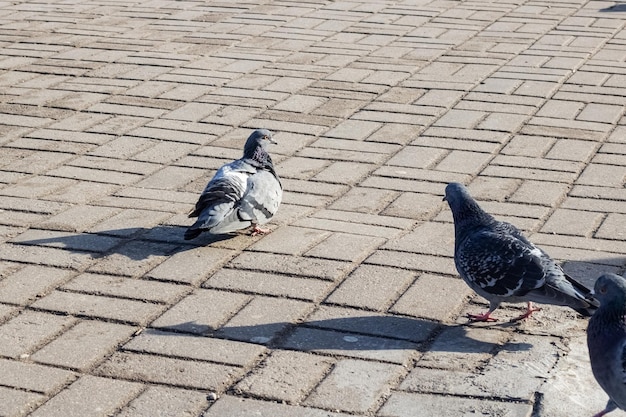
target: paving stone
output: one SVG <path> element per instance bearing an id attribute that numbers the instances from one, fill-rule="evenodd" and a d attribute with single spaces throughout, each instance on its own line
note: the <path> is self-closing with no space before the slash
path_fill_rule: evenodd
<path id="1" fill-rule="evenodd" d="M 208 411 L 203 414 L 203 417 L 245 417 L 255 413 L 260 417 L 347 417 L 351 414 L 338 413 L 307 407 L 303 407 L 284 404 L 237 397 L 226 395 L 218 400 Z"/>
<path id="2" fill-rule="evenodd" d="M 33 392 L 48 394 L 52 394 L 57 391 L 65 385 L 75 379 L 76 374 L 70 371 L 41 365 L 21 362 L 4 359 L 0 359 L 3 371 L 0 380 L 4 387 L 12 387 Z"/>
<path id="3" fill-rule="evenodd" d="M 109 379 L 85 375 L 51 399 L 30 415 L 51 417 L 62 416 L 72 417 L 77 416 L 105 416 L 113 413 L 137 395 L 144 387 L 140 384 L 124 381 L 116 381 Z M 85 397 L 90 397 L 90 401 L 84 401 Z"/>
<path id="4" fill-rule="evenodd" d="M 329 375 L 318 385 L 313 393 L 306 399 L 305 404 L 326 408 L 334 408 L 339 404 L 340 409 L 350 412 L 365 412 L 372 408 L 380 397 L 388 392 L 387 385 L 399 376 L 403 370 L 401 366 L 369 362 L 350 359 L 344 359 L 337 362 Z"/>
<path id="5" fill-rule="evenodd" d="M 175 246 L 171 245 L 152 242 L 130 241 L 115 248 L 115 252 L 99 259 L 89 270 L 90 272 L 110 274 L 115 275 L 138 276 L 145 273 L 164 261 L 168 255 L 174 251 Z"/>
<path id="6" fill-rule="evenodd" d="M 281 253 L 287 255 L 297 255 L 304 252 L 329 236 L 329 232 L 305 228 L 288 226 L 277 229 L 250 247 L 253 250 L 266 252 Z"/>
<path id="7" fill-rule="evenodd" d="M 159 282 L 115 276 L 89 273 L 85 273 L 79 275 L 70 281 L 63 285 L 63 289 L 72 291 L 88 293 L 88 294 L 127 298 L 152 302 L 171 303 L 176 301 L 189 291 L 188 287 Z"/>
<path id="8" fill-rule="evenodd" d="M 86 371 L 109 355 L 121 343 L 132 335 L 136 328 L 128 326 L 96 321 L 86 320 L 80 322 L 35 353 L 29 357 L 36 362 L 82 371 Z"/>
<path id="9" fill-rule="evenodd" d="M 366 257 L 385 241 L 381 238 L 341 233 L 334 233 L 305 253 L 303 255 L 329 259 L 333 259 L 356 262 Z"/>
<path id="10" fill-rule="evenodd" d="M 276 350 L 265 361 L 235 386 L 235 390 L 239 393 L 286 402 L 290 404 L 297 404 L 304 400 L 308 395 L 319 383 L 330 369 L 334 362 L 332 359 L 304 352 Z M 306 372 L 301 371 L 306 368 Z"/>
<path id="11" fill-rule="evenodd" d="M 330 281 L 334 281 L 344 276 L 351 268 L 349 263 L 339 261 L 300 257 L 258 252 L 253 252 L 245 251 L 228 263 L 228 267 L 258 270 L 305 277 L 311 277 Z"/>
<path id="12" fill-rule="evenodd" d="M 76 319 L 66 316 L 62 316 L 29 310 L 25 310 L 0 326 L 0 354 L 6 357 L 14 358 L 18 358 L 22 355 L 28 355 L 60 334 L 75 323 Z"/>
<path id="13" fill-rule="evenodd" d="M 460 416 L 465 415 L 469 416 L 473 414 L 494 415 L 509 415 L 513 417 L 526 417 L 532 413 L 532 405 L 523 403 L 501 402 L 489 400 L 480 400 L 471 398 L 412 393 L 408 393 L 394 392 L 380 410 L 378 414 L 382 417 L 402 417 L 406 416 L 416 417 L 451 414 Z"/>
<path id="14" fill-rule="evenodd" d="M 565 209 L 557 209 L 550 217 L 541 229 L 542 233 L 552 233 L 582 236 L 588 236 L 597 229 L 603 218 L 601 213 L 588 212 L 577 210 L 577 211 Z"/>
<path id="15" fill-rule="evenodd" d="M 245 341 L 262 344 L 268 344 L 279 334 L 285 330 L 293 323 L 298 321 L 309 312 L 312 306 L 306 302 L 294 300 L 256 296 L 223 326 L 219 330 L 218 335 L 231 339 Z"/>
<path id="16" fill-rule="evenodd" d="M 0 396 L 3 400 L 0 406 L 0 414 L 8 416 L 19 416 L 26 415 L 29 410 L 44 402 L 46 398 L 44 395 L 4 387 L 0 387 Z"/>
<path id="17" fill-rule="evenodd" d="M 0 302 L 26 305 L 40 296 L 44 295 L 68 280 L 72 274 L 70 270 L 46 267 L 34 265 L 28 265 L 12 274 L 8 274 L 4 279 L 0 280 Z"/>
<path id="18" fill-rule="evenodd" d="M 156 386 L 150 386 L 131 402 L 122 410 L 117 415 L 121 417 L 154 416 L 170 416 L 174 415 L 185 416 L 194 416 L 199 415 L 207 406 L 207 397 L 205 393 L 195 391 Z"/>
<path id="19" fill-rule="evenodd" d="M 95 370 L 98 375 L 111 378 L 170 385 L 185 388 L 219 391 L 223 391 L 241 372 L 240 368 L 213 363 L 178 359 L 160 356 L 122 352 L 116 352 Z"/>
<path id="20" fill-rule="evenodd" d="M 609 213 L 602 223 L 600 227 L 596 232 L 595 237 L 599 238 L 610 239 L 623 240 L 624 238 L 625 230 L 624 226 L 626 223 L 626 215 L 622 214 L 614 213 Z"/>
<path id="21" fill-rule="evenodd" d="M 197 334 L 205 334 L 214 330 L 221 326 L 251 300 L 251 297 L 243 294 L 211 290 L 199 289 L 189 295 L 175 305 L 153 322 L 150 326 L 175 330 Z"/>
<path id="22" fill-rule="evenodd" d="M 447 326 L 438 336 L 430 347 L 428 352 L 424 354 L 418 364 L 419 366 L 456 371 L 472 371 L 486 363 L 501 344 L 507 341 L 508 337 L 507 333 L 499 330 L 460 326 Z"/>
<path id="23" fill-rule="evenodd" d="M 213 288 L 232 291 L 240 291 L 266 295 L 280 296 L 314 301 L 318 300 L 328 292 L 331 286 L 330 282 L 309 278 L 303 278 L 262 272 L 237 270 L 233 269 L 221 269 L 202 285 L 206 288 Z"/>
<path id="24" fill-rule="evenodd" d="M 456 316 L 467 299 L 472 292 L 462 279 L 452 278 L 430 274 L 423 274 L 412 284 L 389 310 L 395 313 L 445 322 L 449 322 L 452 318 Z M 424 299 L 423 294 L 428 294 L 428 298 Z"/>
<path id="25" fill-rule="evenodd" d="M 406 290 L 415 277 L 413 273 L 400 269 L 370 265 L 363 265 L 356 268 L 326 300 L 327 302 L 336 304 L 383 311 L 402 293 Z"/>
<path id="26" fill-rule="evenodd" d="M 139 301 L 84 294 L 59 291 L 55 291 L 32 304 L 33 307 L 53 312 L 58 312 L 75 315 L 116 320 L 138 324 L 145 324 L 156 316 L 166 308 L 165 306 Z"/>

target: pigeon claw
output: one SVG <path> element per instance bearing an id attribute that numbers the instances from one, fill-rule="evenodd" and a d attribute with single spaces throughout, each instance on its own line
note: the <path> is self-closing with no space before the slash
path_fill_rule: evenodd
<path id="1" fill-rule="evenodd" d="M 485 312 L 487 313 L 479 314 L 469 314 L 468 312 L 467 317 L 473 322 L 494 322 L 498 321 L 498 319 L 491 317 L 491 312 Z"/>
<path id="2" fill-rule="evenodd" d="M 523 320 L 531 316 L 532 314 L 533 313 L 537 311 L 541 311 L 541 308 L 537 307 L 533 307 L 532 303 L 528 301 L 527 311 L 523 314 L 518 317 L 511 320 L 513 322 Z"/>
<path id="3" fill-rule="evenodd" d="M 252 236 L 262 235 L 266 234 L 270 232 L 270 229 L 265 229 L 259 228 L 256 224 L 253 228 L 251 235 Z"/>

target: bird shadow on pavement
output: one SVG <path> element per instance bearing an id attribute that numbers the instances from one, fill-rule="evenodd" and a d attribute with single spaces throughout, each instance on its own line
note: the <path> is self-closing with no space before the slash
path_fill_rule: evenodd
<path id="1" fill-rule="evenodd" d="M 604 8 L 599 10 L 601 12 L 626 12 L 626 4 L 622 3 L 619 3 L 612 6 Z"/>
<path id="2" fill-rule="evenodd" d="M 95 258 L 99 258 L 113 254 L 119 254 L 136 261 L 146 259 L 152 256 L 169 256 L 199 247 L 234 238 L 237 234 L 212 235 L 204 234 L 191 241 L 185 241 L 183 237 L 186 228 L 178 226 L 160 225 L 150 228 L 138 227 L 98 231 L 93 233 L 76 233 L 47 230 L 29 230 L 8 241 L 15 244 L 51 247 L 81 253 L 86 253 Z"/>
<path id="3" fill-rule="evenodd" d="M 436 351 L 466 353 L 492 353 L 503 350 L 512 351 L 524 351 L 532 349 L 532 344 L 515 342 L 497 343 L 473 337 L 466 326 L 439 323 L 423 319 L 406 317 L 366 315 L 362 316 L 314 320 L 298 324 L 279 322 L 245 326 L 225 326 L 215 329 L 196 321 L 188 322 L 156 328 L 147 329 L 144 333 L 166 336 L 189 335 L 202 336 L 264 345 L 276 349 L 323 352 L 341 355 L 341 351 L 373 351 L 394 350 L 417 351 Z"/>

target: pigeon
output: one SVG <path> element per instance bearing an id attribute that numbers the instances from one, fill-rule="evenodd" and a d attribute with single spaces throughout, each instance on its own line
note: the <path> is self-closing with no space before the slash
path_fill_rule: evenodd
<path id="1" fill-rule="evenodd" d="M 222 166 L 206 186 L 193 210 L 189 213 L 189 217 L 198 217 L 197 221 L 187 229 L 184 235 L 185 240 L 194 239 L 204 231 L 213 235 L 224 234 L 248 228 L 253 227 L 252 235 L 263 234 L 269 231 L 258 226 L 267 223 L 277 211 L 282 199 L 282 186 L 274 168 L 272 160 L 266 149 L 269 143 L 274 143 L 272 132 L 266 129 L 257 129 L 250 135 L 245 143 L 243 157 Z"/>
<path id="2" fill-rule="evenodd" d="M 474 291 L 489 301 L 489 309 L 485 314 L 467 315 L 473 321 L 498 321 L 490 316 L 502 302 L 527 302 L 527 311 L 513 321 L 525 319 L 540 308 L 533 308 L 532 302 L 564 306 L 568 306 L 583 315 L 590 316 L 599 305 L 597 300 L 592 297 L 590 290 L 564 273 L 560 266 L 543 251 L 532 243 L 512 224 L 500 221 L 484 211 L 470 195 L 466 187 L 459 183 L 451 183 L 446 186 L 444 200 L 448 202 L 454 219 L 455 235 L 454 261 L 459 274 Z"/>
<path id="3" fill-rule="evenodd" d="M 594 286 L 594 293 L 601 305 L 590 319 L 587 330 L 587 341 L 592 371 L 594 376 L 601 387 L 608 394 L 609 399 L 604 410 L 593 417 L 600 417 L 618 408 L 626 411 L 626 278 L 613 274 L 605 274 L 598 278 Z"/>

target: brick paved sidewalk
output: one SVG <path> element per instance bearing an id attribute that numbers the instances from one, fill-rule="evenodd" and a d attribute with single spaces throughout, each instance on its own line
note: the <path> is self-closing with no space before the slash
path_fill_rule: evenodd
<path id="1" fill-rule="evenodd" d="M 584 337 L 585 320 L 562 308 L 548 307 L 522 324 L 505 323 L 520 312 L 516 305 L 496 311 L 501 323 L 468 325 L 464 314 L 482 310 L 486 304 L 460 280 L 454 268 L 452 215 L 441 200 L 446 182 L 463 181 L 489 212 L 524 229 L 572 275 L 590 285 L 601 272 L 624 273 L 626 266 L 626 88 L 626 6 L 612 1 L 461 0 L 212 2 L 156 0 L 118 1 L 18 1 L 0 1 L 0 416 L 33 416 L 376 417 L 467 416 L 548 417 L 589 416 L 603 407 L 607 397 L 591 378 Z M 269 236 L 182 241 L 183 230 L 192 222 L 185 216 L 217 166 L 239 157 L 246 135 L 259 126 L 278 132 L 271 151 L 286 192 Z"/>

